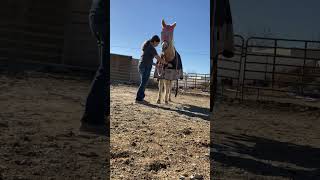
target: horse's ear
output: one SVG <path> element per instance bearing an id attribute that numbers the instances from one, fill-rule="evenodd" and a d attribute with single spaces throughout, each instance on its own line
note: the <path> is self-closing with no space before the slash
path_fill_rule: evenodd
<path id="1" fill-rule="evenodd" d="M 162 27 L 165 27 L 166 25 L 165 21 L 164 20 L 163 18 L 162 21 Z"/>
<path id="2" fill-rule="evenodd" d="M 174 29 L 176 26 L 176 22 L 175 22 L 171 25 Z"/>

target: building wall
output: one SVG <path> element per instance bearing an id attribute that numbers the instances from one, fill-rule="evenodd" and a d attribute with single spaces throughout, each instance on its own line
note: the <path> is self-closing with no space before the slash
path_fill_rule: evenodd
<path id="1" fill-rule="evenodd" d="M 2 63 L 15 62 L 19 63 L 24 62 L 32 62 L 47 63 L 64 64 L 88 67 L 96 67 L 98 64 L 98 49 L 94 38 L 90 32 L 88 21 L 88 14 L 91 3 L 91 0 L 56 0 L 52 1 L 34 0 L 2 0 L 0 8 L 0 60 Z"/>
<path id="2" fill-rule="evenodd" d="M 92 34 L 89 27 L 89 20 L 88 15 L 91 4 L 91 0 L 69 0 L 69 10 L 67 15 L 66 22 L 63 57 L 63 63 L 70 65 L 76 66 L 89 67 L 95 67 L 99 65 L 99 53 L 97 45 L 96 40 Z"/>
<path id="3" fill-rule="evenodd" d="M 139 59 L 135 59 L 130 56 L 121 55 L 117 54 L 111 54 L 111 60 L 110 58 L 111 68 L 111 79 L 112 81 L 121 82 L 128 82 L 136 84 L 140 84 L 140 75 L 138 71 L 138 67 Z M 154 67 L 153 68 L 150 75 L 150 79 L 148 84 L 152 84 L 154 81 L 153 77 L 153 73 Z"/>

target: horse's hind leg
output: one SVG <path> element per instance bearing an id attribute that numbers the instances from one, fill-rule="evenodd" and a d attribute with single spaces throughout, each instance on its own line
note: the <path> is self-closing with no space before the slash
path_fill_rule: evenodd
<path id="1" fill-rule="evenodd" d="M 161 79 L 159 79 L 158 86 L 158 96 L 157 103 L 160 104 L 161 102 L 162 97 L 163 85 L 163 80 Z"/>

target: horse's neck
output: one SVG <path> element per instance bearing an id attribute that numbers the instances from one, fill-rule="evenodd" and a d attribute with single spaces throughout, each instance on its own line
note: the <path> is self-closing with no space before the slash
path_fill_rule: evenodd
<path id="1" fill-rule="evenodd" d="M 175 55 L 175 50 L 172 40 L 169 44 L 168 48 L 164 51 L 164 56 L 166 61 L 172 61 L 174 59 Z"/>

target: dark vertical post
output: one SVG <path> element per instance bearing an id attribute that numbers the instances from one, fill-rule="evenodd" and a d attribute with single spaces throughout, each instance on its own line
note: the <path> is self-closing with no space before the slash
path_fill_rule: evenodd
<path id="1" fill-rule="evenodd" d="M 304 50 L 304 60 L 302 69 L 301 80 L 301 92 L 303 96 L 304 94 L 304 82 L 305 68 L 306 61 L 307 55 L 307 49 L 308 43 L 306 40 Z"/>
<path id="2" fill-rule="evenodd" d="M 217 0 L 211 0 L 210 3 L 210 76 L 209 80 L 210 84 L 210 112 L 213 112 L 214 100 L 213 80 L 215 77 L 213 76 L 214 62 L 214 56 L 217 44 L 216 45 L 216 40 L 215 33 L 213 33 L 217 30 L 214 27 L 214 20 L 216 19 L 216 15 L 215 10 L 216 12 L 216 6 Z M 210 177 L 214 177 L 215 173 L 214 172 L 214 164 L 213 155 L 212 146 L 210 149 Z M 213 131 L 213 123 L 210 123 L 210 144 L 212 144 L 214 138 Z"/>
<path id="3" fill-rule="evenodd" d="M 216 45 L 217 47 L 216 40 L 217 42 L 216 32 L 216 28 L 214 27 L 214 23 L 217 17 L 216 16 L 216 8 L 217 0 L 213 0 L 211 1 L 210 10 L 210 52 L 210 112 L 214 111 L 213 110 L 214 102 L 215 98 L 216 80 L 217 61 L 216 60 L 215 54 L 217 54 L 217 50 Z"/>
<path id="4" fill-rule="evenodd" d="M 241 91 L 241 99 L 243 102 L 244 96 L 244 89 L 245 85 L 246 69 L 246 65 L 247 59 L 248 47 L 250 39 L 250 37 L 249 37 L 246 42 L 246 47 L 245 45 L 246 51 L 245 49 L 245 54 L 244 58 L 245 57 L 244 61 L 243 70 L 242 84 Z"/>
<path id="5" fill-rule="evenodd" d="M 184 85 L 185 91 L 187 89 L 188 75 L 186 75 L 185 78 L 184 83 L 185 81 Z"/>
<path id="6" fill-rule="evenodd" d="M 274 76 L 275 68 L 276 61 L 277 51 L 277 40 L 275 40 L 274 49 L 273 59 L 273 63 L 272 78 L 272 90 L 274 87 L 274 82 L 275 74 Z"/>
<path id="7" fill-rule="evenodd" d="M 204 82 L 205 82 L 204 85 L 205 85 L 204 89 L 206 89 L 207 82 L 207 78 L 205 73 Z"/>
<path id="8" fill-rule="evenodd" d="M 240 56 L 239 69 L 238 80 L 237 87 L 236 98 L 238 98 L 239 88 L 241 80 L 242 68 L 243 50 L 244 52 L 244 38 L 242 36 L 238 36 L 241 38 L 241 52 Z"/>

